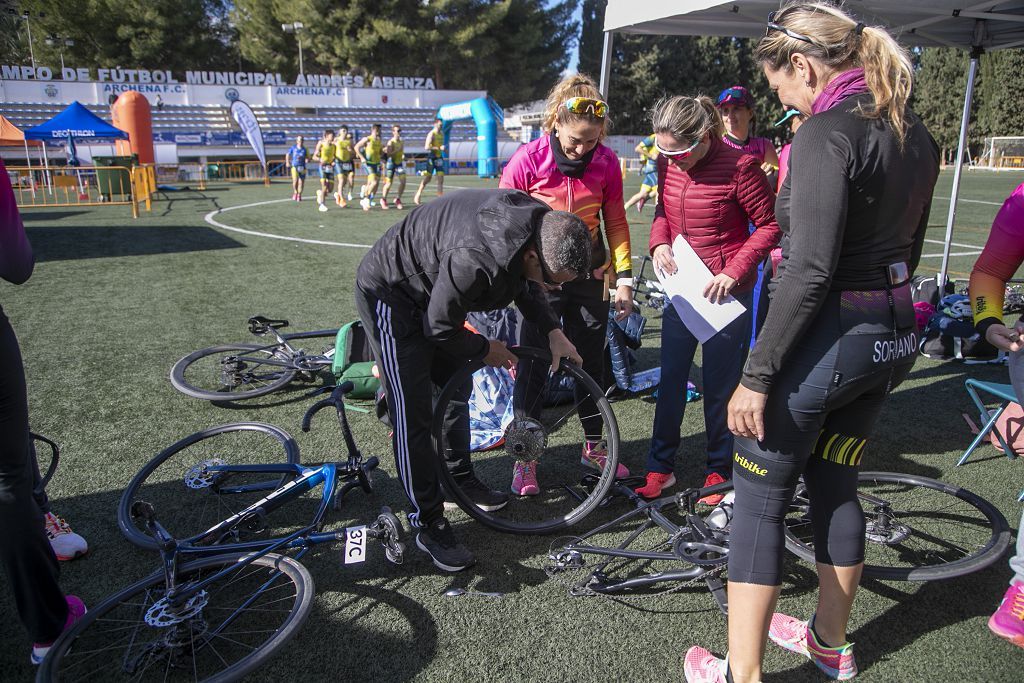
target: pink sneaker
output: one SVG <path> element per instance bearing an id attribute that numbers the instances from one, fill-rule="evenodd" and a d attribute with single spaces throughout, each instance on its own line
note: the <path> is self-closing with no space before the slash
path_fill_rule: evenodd
<path id="1" fill-rule="evenodd" d="M 694 646 L 687 650 L 684 661 L 684 675 L 687 683 L 726 683 L 727 661 L 714 656 L 710 651 L 698 646 Z"/>
<path id="2" fill-rule="evenodd" d="M 1020 647 L 1024 647 L 1024 583 L 1015 583 L 1010 586 L 1005 593 L 999 607 L 989 620 L 988 625 L 991 631 L 1001 637 Z"/>
<path id="3" fill-rule="evenodd" d="M 513 473 L 513 481 L 511 485 L 511 492 L 519 496 L 530 496 L 539 494 L 539 488 L 536 477 L 536 467 L 537 463 L 534 461 L 516 461 Z"/>
<path id="4" fill-rule="evenodd" d="M 659 497 L 664 489 L 674 485 L 676 481 L 673 473 L 668 473 L 648 472 L 646 475 L 646 481 L 645 486 L 635 489 L 635 493 L 647 499 L 653 499 Z"/>
<path id="5" fill-rule="evenodd" d="M 852 649 L 852 643 L 848 643 L 836 648 L 829 647 L 819 642 L 811 627 L 812 620 L 804 622 L 780 613 L 774 613 L 769 630 L 769 636 L 772 641 L 787 650 L 807 657 L 830 678 L 838 680 L 847 680 L 856 676 L 858 672 Z"/>
<path id="6" fill-rule="evenodd" d="M 597 442 L 585 441 L 581 458 L 581 464 L 600 471 L 603 471 L 607 458 L 607 446 L 606 442 L 602 440 Z M 628 477 L 630 473 L 627 467 L 619 463 L 616 470 L 616 479 L 620 479 Z"/>
<path id="7" fill-rule="evenodd" d="M 65 598 L 68 608 L 67 616 L 63 631 L 66 631 L 86 614 L 87 610 L 85 605 L 81 599 L 76 596 L 66 594 Z M 43 660 L 48 652 L 54 641 L 47 643 L 34 643 L 31 655 L 31 663 L 38 666 Z"/>

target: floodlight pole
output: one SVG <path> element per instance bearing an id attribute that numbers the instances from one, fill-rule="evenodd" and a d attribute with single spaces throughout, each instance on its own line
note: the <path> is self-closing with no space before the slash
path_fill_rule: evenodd
<path id="1" fill-rule="evenodd" d="M 604 31 L 602 59 L 599 87 L 600 91 L 605 98 L 610 98 L 609 91 L 611 64 L 613 41 L 613 32 L 609 31 Z"/>
<path id="2" fill-rule="evenodd" d="M 947 222 L 941 268 L 936 278 L 940 299 L 945 293 L 945 286 L 947 282 L 948 266 L 960 183 L 962 172 L 962 162 L 967 141 L 967 137 L 975 80 L 980 57 L 985 50 L 977 43 L 971 50 L 967 84 L 960 130 Z"/>
<path id="3" fill-rule="evenodd" d="M 304 28 L 304 23 L 297 21 L 290 23 L 282 24 L 282 30 L 287 33 L 295 33 L 297 39 L 299 55 L 299 65 L 300 75 L 304 76 L 303 52 L 301 38 L 301 33 Z"/>

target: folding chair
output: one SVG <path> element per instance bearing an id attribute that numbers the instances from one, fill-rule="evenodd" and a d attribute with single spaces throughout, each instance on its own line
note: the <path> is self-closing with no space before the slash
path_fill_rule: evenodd
<path id="1" fill-rule="evenodd" d="M 967 379 L 964 386 L 979 412 L 979 422 L 981 426 L 977 435 L 959 460 L 957 466 L 963 465 L 981 442 L 987 438 L 990 432 L 995 434 L 1008 458 L 1012 460 L 1017 457 L 1013 449 L 1008 446 L 1004 437 L 996 427 L 996 422 L 1011 402 L 1021 401 L 1015 394 L 1013 387 L 1009 384 L 986 382 L 973 379 Z M 979 395 L 980 391 L 998 398 L 1001 402 L 1000 406 L 990 414 Z M 1024 500 L 1024 491 L 1020 496 Z"/>

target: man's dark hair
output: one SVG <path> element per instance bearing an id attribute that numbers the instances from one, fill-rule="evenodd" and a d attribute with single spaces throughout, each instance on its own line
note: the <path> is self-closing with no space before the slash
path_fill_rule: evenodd
<path id="1" fill-rule="evenodd" d="M 589 230 L 581 218 L 574 213 L 562 211 L 553 210 L 544 214 L 538 234 L 539 254 L 549 272 L 554 273 L 567 270 L 579 275 L 585 274 L 589 271 L 592 254 L 592 243 Z"/>

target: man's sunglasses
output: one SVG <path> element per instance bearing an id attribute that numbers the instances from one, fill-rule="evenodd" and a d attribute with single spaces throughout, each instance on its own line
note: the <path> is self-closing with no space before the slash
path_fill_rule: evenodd
<path id="1" fill-rule="evenodd" d="M 818 45 L 815 41 L 805 35 L 794 32 L 775 22 L 778 12 L 769 13 L 767 26 L 765 32 L 765 37 L 769 36 L 771 31 L 777 31 L 782 33 L 791 38 L 808 43 L 812 45 Z"/>
<path id="2" fill-rule="evenodd" d="M 580 115 L 590 114 L 599 118 L 604 118 L 608 112 L 608 106 L 607 102 L 597 99 L 581 97 L 574 97 L 565 101 L 563 105 L 567 110 L 575 114 Z"/>
<path id="3" fill-rule="evenodd" d="M 684 159 L 690 156 L 701 143 L 703 140 L 703 134 L 696 139 L 696 140 L 692 145 L 685 149 L 681 150 L 668 150 L 664 149 L 655 141 L 654 145 L 659 154 L 668 158 Z"/>

